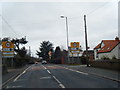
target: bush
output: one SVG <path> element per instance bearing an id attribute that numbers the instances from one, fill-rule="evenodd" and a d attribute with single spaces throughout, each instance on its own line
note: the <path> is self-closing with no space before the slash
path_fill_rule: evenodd
<path id="1" fill-rule="evenodd" d="M 117 59 L 115 55 L 111 58 L 114 60 L 115 59 L 116 60 Z"/>
<path id="2" fill-rule="evenodd" d="M 107 56 L 104 56 L 100 59 L 106 60 L 110 60 L 111 59 Z"/>

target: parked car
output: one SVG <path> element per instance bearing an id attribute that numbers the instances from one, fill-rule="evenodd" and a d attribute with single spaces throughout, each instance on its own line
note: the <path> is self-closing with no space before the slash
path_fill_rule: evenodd
<path id="1" fill-rule="evenodd" d="M 42 64 L 47 64 L 47 62 L 48 61 L 44 60 L 43 59 Z"/>

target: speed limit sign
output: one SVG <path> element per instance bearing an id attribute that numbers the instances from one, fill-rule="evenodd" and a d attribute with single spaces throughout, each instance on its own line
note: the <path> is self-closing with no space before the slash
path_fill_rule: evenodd
<path id="1" fill-rule="evenodd" d="M 10 47 L 10 43 L 6 43 L 6 47 L 10 48 L 8 47 Z"/>
<path id="2" fill-rule="evenodd" d="M 11 42 L 6 41 L 2 42 L 2 48 L 14 48 L 14 44 Z"/>

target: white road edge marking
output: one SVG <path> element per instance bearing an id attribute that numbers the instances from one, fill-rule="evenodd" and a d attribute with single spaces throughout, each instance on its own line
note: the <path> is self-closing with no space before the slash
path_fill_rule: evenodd
<path id="1" fill-rule="evenodd" d="M 88 75 L 88 73 L 86 73 L 79 71 L 71 69 L 64 67 L 64 68 L 69 70 L 72 71 L 79 73 L 86 75 Z"/>
<path id="2" fill-rule="evenodd" d="M 15 78 L 16 75 L 13 76 L 13 77 L 9 79 L 1 85 L 0 86 L 1 88 L 3 86 L 8 82 L 14 78 Z M 30 66 L 29 65 L 29 67 L 30 67 Z M 24 73 L 25 73 L 25 72 L 24 71 Z"/>
<path id="3" fill-rule="evenodd" d="M 73 71 L 79 73 L 86 75 L 88 75 L 88 73 L 86 73 L 79 71 L 71 69 L 64 67 L 62 67 L 68 70 Z M 61 67 L 60 65 L 59 67 Z M 57 66 L 57 65 L 56 64 L 56 66 Z"/>
<path id="4" fill-rule="evenodd" d="M 28 68 L 24 70 L 21 74 L 16 77 L 13 82 L 16 82 L 18 78 L 28 70 L 31 66 L 28 67 Z"/>

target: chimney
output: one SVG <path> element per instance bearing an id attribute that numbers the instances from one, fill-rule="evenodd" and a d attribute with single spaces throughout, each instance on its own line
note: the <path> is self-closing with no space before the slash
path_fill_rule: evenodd
<path id="1" fill-rule="evenodd" d="M 119 37 L 116 36 L 115 40 L 119 41 Z"/>

